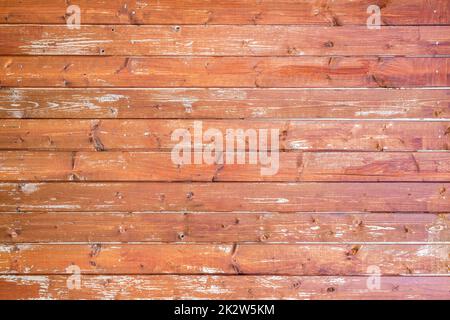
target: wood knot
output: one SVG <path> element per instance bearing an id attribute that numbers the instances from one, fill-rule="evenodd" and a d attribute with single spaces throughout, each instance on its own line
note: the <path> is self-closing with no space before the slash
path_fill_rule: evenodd
<path id="1" fill-rule="evenodd" d="M 359 251 L 360 250 L 360 246 L 358 245 L 354 246 L 350 249 L 350 250 L 346 252 L 347 257 L 349 258 L 356 255 Z"/>
<path id="2" fill-rule="evenodd" d="M 193 192 L 189 192 L 186 194 L 186 198 L 190 201 L 193 199 L 194 195 L 194 193 Z"/>
<path id="3" fill-rule="evenodd" d="M 89 255 L 91 256 L 89 257 L 94 257 L 98 256 L 101 250 L 101 244 L 95 244 L 91 246 L 91 251 Z"/>

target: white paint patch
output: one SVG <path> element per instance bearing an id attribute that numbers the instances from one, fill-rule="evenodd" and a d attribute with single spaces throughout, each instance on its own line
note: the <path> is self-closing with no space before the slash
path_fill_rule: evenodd
<path id="1" fill-rule="evenodd" d="M 344 285 L 346 282 L 345 278 L 339 277 L 337 278 L 333 278 L 329 280 L 330 285 L 331 284 L 338 285 Z"/>
<path id="2" fill-rule="evenodd" d="M 421 246 L 417 252 L 417 256 L 422 257 L 431 257 L 443 259 L 444 261 L 448 261 L 448 258 L 450 250 L 450 246 L 448 245 L 423 245 L 425 246 Z"/>
<path id="3" fill-rule="evenodd" d="M 355 113 L 355 116 L 367 116 L 374 115 L 385 116 L 389 116 L 405 114 L 405 112 L 404 111 L 380 110 L 372 110 L 368 111 L 359 111 Z"/>
<path id="4" fill-rule="evenodd" d="M 266 114 L 266 109 L 261 107 L 259 107 L 252 110 L 252 116 L 254 117 L 258 117 L 265 116 Z"/>
<path id="5" fill-rule="evenodd" d="M 20 109 L 13 109 L 9 107 L 16 107 L 16 108 L 20 107 L 23 99 L 21 90 L 13 89 L 10 92 L 9 96 L 4 103 L 9 106 L 4 108 L 0 107 L 0 110 L 6 111 L 10 117 L 15 118 L 22 118 L 24 115 L 24 111 Z M 33 102 L 26 102 L 29 103 L 33 104 Z M 37 105 L 36 103 L 35 106 Z"/>
<path id="6" fill-rule="evenodd" d="M 219 294 L 217 295 L 233 293 L 233 291 L 225 288 L 220 287 L 216 285 L 210 285 L 209 287 L 205 288 L 208 293 L 211 294 Z"/>
<path id="7" fill-rule="evenodd" d="M 244 198 L 245 200 L 249 200 L 250 203 L 265 204 L 276 204 L 285 203 L 289 203 L 289 200 L 285 198 Z"/>
<path id="8" fill-rule="evenodd" d="M 12 247 L 10 246 L 0 246 L 0 253 L 11 253 L 12 251 Z"/>
<path id="9" fill-rule="evenodd" d="M 298 141 L 293 141 L 289 142 L 289 147 L 296 150 L 301 150 L 310 149 L 311 147 L 311 146 L 308 141 L 304 140 L 296 140 Z"/>
<path id="10" fill-rule="evenodd" d="M 198 99 L 190 97 L 183 97 L 182 100 L 182 105 L 184 106 L 186 114 L 187 113 L 191 113 L 192 111 L 192 106 L 196 101 L 197 103 Z"/>
<path id="11" fill-rule="evenodd" d="M 14 283 L 18 283 L 22 285 L 29 286 L 39 285 L 39 297 L 34 300 L 48 300 L 53 298 L 49 291 L 50 281 L 49 277 L 45 276 L 17 276 L 9 275 L 7 276 L 0 276 L 0 280 Z"/>
<path id="12" fill-rule="evenodd" d="M 28 183 L 21 186 L 21 191 L 25 193 L 26 194 L 30 194 L 35 192 L 40 189 L 38 184 Z"/>
<path id="13" fill-rule="evenodd" d="M 128 99 L 127 97 L 122 95 L 116 94 L 107 94 L 97 98 L 95 99 L 99 102 L 116 102 L 120 100 L 121 99 Z"/>
<path id="14" fill-rule="evenodd" d="M 218 250 L 223 252 L 226 253 L 231 253 L 232 249 L 232 247 L 228 246 L 223 246 L 221 245 L 217 247 Z"/>
<path id="15" fill-rule="evenodd" d="M 64 204 L 58 205 L 54 204 L 56 205 L 29 205 L 25 206 L 28 208 L 45 209 L 66 209 L 68 210 L 81 209 L 81 206 L 79 205 L 72 205 Z"/>
<path id="16" fill-rule="evenodd" d="M 392 227 L 387 227 L 377 226 L 367 225 L 366 228 L 370 229 L 372 231 L 389 230 L 396 230 L 396 228 Z"/>
<path id="17" fill-rule="evenodd" d="M 161 42 L 160 39 L 134 39 L 130 40 L 131 44 L 142 43 L 150 43 L 159 44 Z"/>
<path id="18" fill-rule="evenodd" d="M 243 100 L 247 98 L 247 93 L 245 90 L 241 89 L 216 89 L 210 92 L 218 99 L 231 100 Z"/>
<path id="19" fill-rule="evenodd" d="M 110 43 L 114 40 L 92 40 L 88 37 L 80 37 L 78 38 L 51 38 L 43 39 L 32 41 L 29 44 L 18 47 L 24 52 L 22 53 L 34 55 L 44 54 L 89 54 L 93 52 L 98 50 L 98 45 L 106 43 Z"/>
<path id="20" fill-rule="evenodd" d="M 16 89 L 12 89 L 11 92 L 10 96 L 10 100 L 13 102 L 18 102 L 22 100 L 22 92 Z"/>
<path id="21" fill-rule="evenodd" d="M 23 118 L 24 114 L 24 111 L 20 110 L 8 110 L 7 112 L 10 117 L 15 118 Z"/>
<path id="22" fill-rule="evenodd" d="M 223 271 L 221 269 L 208 267 L 202 267 L 201 270 L 203 273 L 208 273 L 212 274 L 223 273 Z"/>

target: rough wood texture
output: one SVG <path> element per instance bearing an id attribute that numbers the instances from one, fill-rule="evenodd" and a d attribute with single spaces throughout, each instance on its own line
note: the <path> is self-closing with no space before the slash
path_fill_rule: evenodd
<path id="1" fill-rule="evenodd" d="M 402 90 L 370 89 L 361 90 L 357 89 L 338 90 L 328 89 L 315 90 L 303 89 L 149 89 L 31 89 L 0 89 L 0 118 L 162 118 L 229 119 L 252 118 L 300 118 L 357 119 L 406 119 L 404 118 L 450 119 L 450 93 L 449 89 L 435 90 L 418 89 Z"/>
<path id="2" fill-rule="evenodd" d="M 193 164 L 177 165 L 172 162 L 170 152 L 41 152 L 5 151 L 0 154 L 0 181 L 71 181 L 75 180 L 86 181 L 196 181 L 200 182 L 215 181 L 283 181 L 287 182 L 304 181 L 437 181 L 450 181 L 450 153 L 446 152 L 439 153 L 379 152 L 352 153 L 344 152 L 311 153 L 307 152 L 284 152 L 279 155 L 279 169 L 274 175 L 262 176 L 261 171 L 262 164 L 226 164 L 221 165 Z"/>
<path id="3" fill-rule="evenodd" d="M 450 239 L 449 214 L 411 213 L 385 213 L 381 214 L 373 213 L 364 214 L 354 213 L 293 213 L 289 214 L 267 213 L 221 213 L 215 212 L 193 213 L 149 213 L 55 212 L 15 213 L 0 213 L 0 241 L 4 243 L 75 242 L 184 242 L 188 243 L 251 242 L 275 243 L 326 242 L 405 242 L 418 242 L 429 243 L 444 242 Z"/>
<path id="4" fill-rule="evenodd" d="M 379 55 L 383 56 L 400 55 L 444 55 L 450 53 L 450 26 L 397 27 L 385 27 L 382 32 L 364 27 L 341 27 L 257 26 L 185 26 L 181 27 L 167 26 L 82 26 L 78 29 L 70 29 L 64 26 L 30 26 L 0 25 L 0 55 L 7 55 L 132 55 L 149 56 L 167 55 L 238 56 L 292 56 L 315 55 L 329 56 L 338 55 Z"/>
<path id="5" fill-rule="evenodd" d="M 0 299 L 445 299 L 450 300 L 450 224 L 450 1 L 446 0 L 157 0 L 0 0 Z M 187 129 L 192 134 L 201 124 L 203 133 L 212 128 L 219 129 L 226 145 L 232 129 L 257 130 L 256 145 L 247 132 L 237 149 L 257 152 L 266 129 L 275 131 L 269 142 L 279 153 L 279 167 L 272 152 L 273 175 L 263 175 L 260 156 L 257 164 L 222 164 L 217 152 L 211 164 L 173 163 L 170 151 L 182 140 L 171 136 L 178 129 Z M 71 29 L 66 25 L 68 5 L 80 6 L 81 26 Z M 381 29 L 367 29 L 369 5 L 381 8 Z M 81 267 L 81 289 L 68 289 L 69 266 Z M 377 269 L 382 275 L 380 289 L 370 290 L 367 282 Z M 191 146 L 210 148 L 216 143 L 210 137 L 189 142 Z"/>
<path id="6" fill-rule="evenodd" d="M 327 88 L 340 87 L 373 87 L 377 88 L 396 87 L 445 87 L 449 86 L 450 70 L 450 58 L 356 57 L 193 57 L 119 57 L 15 56 L 0 56 L 0 86 L 5 87 L 175 87 L 298 87 L 308 88 L 323 87 Z M 45 73 L 39 72 L 45 69 Z"/>
<path id="7" fill-rule="evenodd" d="M 450 184 L 446 183 L 217 183 L 80 183 L 0 183 L 0 211 L 115 211 L 192 211 L 199 212 L 206 211 L 295 212 L 364 212 L 450 212 L 450 202 L 448 198 Z"/>
<path id="8" fill-rule="evenodd" d="M 415 121 L 340 121 L 258 120 L 208 120 L 202 122 L 203 133 L 210 128 L 218 129 L 224 134 L 230 129 L 279 130 L 279 150 L 334 151 L 415 151 L 426 150 L 430 151 L 449 150 L 450 142 L 450 121 L 419 122 Z M 177 129 L 187 129 L 194 135 L 195 120 L 59 120 L 23 120 L 11 119 L 2 121 L 0 128 L 0 149 L 9 150 L 105 151 L 123 150 L 146 151 L 169 151 L 180 142 L 180 138 L 172 140 L 172 133 Z M 211 139 L 203 139 L 204 146 L 212 143 Z M 255 150 L 255 148 L 247 145 L 246 149 Z"/>
<path id="9" fill-rule="evenodd" d="M 371 5 L 378 5 L 382 10 L 382 24 L 387 25 L 450 24 L 450 6 L 447 0 L 359 0 L 355 1 L 341 0 L 330 1 L 290 0 L 271 0 L 267 1 L 245 0 L 218 1 L 212 0 L 161 0 L 153 2 L 133 0 L 112 0 L 108 1 L 96 0 L 80 0 L 75 3 L 80 6 L 83 24 L 208 24 L 307 24 L 336 26 L 357 24 L 365 25 L 368 17 L 367 8 Z M 20 1 L 1 0 L 0 5 L 0 23 L 25 23 L 64 24 L 66 20 L 66 14 L 67 2 L 63 0 L 30 0 Z"/>

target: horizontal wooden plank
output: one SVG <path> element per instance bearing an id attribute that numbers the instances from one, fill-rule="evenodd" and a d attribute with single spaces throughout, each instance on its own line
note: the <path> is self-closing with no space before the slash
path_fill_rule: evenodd
<path id="1" fill-rule="evenodd" d="M 367 283 L 371 281 L 369 277 L 305 276 L 180 276 L 172 275 L 106 276 L 84 275 L 81 279 L 80 289 L 69 289 L 68 282 L 72 284 L 68 276 L 59 275 L 41 276 L 30 276 L 0 275 L 0 299 L 7 299 L 156 299 L 245 299 L 249 300 L 262 299 L 337 299 L 341 300 L 350 299 L 377 299 L 381 300 L 408 299 L 417 300 L 421 299 L 440 300 L 449 300 L 450 296 L 448 289 L 450 285 L 450 277 L 420 277 L 416 276 L 400 277 L 390 276 L 381 278 L 380 289 L 369 289 Z"/>
<path id="2" fill-rule="evenodd" d="M 216 129 L 224 136 L 227 130 L 254 130 L 258 141 L 265 138 L 270 142 L 270 134 L 279 134 L 279 150 L 332 151 L 392 151 L 449 150 L 450 142 L 450 121 L 423 122 L 407 121 L 366 121 L 362 122 L 346 121 L 254 120 L 210 120 L 198 122 L 191 120 L 72 120 L 28 120 L 9 119 L 1 121 L 0 130 L 0 150 L 18 150 L 103 151 L 131 150 L 136 151 L 170 151 L 183 140 L 175 135 L 172 142 L 172 135 L 176 129 L 190 130 L 192 146 L 214 147 L 214 142 L 209 138 L 194 143 L 194 137 L 198 138 L 209 129 Z M 255 151 L 257 147 L 247 143 L 246 149 Z M 223 138 L 223 147 L 226 148 L 226 138 Z M 230 134 L 228 140 L 234 140 Z M 276 151 L 277 146 L 273 145 Z"/>
<path id="3" fill-rule="evenodd" d="M 0 118 L 193 118 L 200 119 L 215 118 L 232 119 L 255 118 L 317 118 L 340 119 L 399 119 L 416 118 L 441 119 L 450 118 L 450 91 L 446 89 L 416 89 L 400 90 L 378 89 L 349 89 L 345 90 L 327 89 L 318 90 L 302 89 L 153 89 L 86 89 L 79 88 L 61 89 L 28 88 L 21 89 L 0 89 Z"/>
<path id="4" fill-rule="evenodd" d="M 203 212 L 208 211 L 228 212 L 232 211 L 269 212 L 399 212 L 450 212 L 450 203 L 448 199 L 450 184 L 446 183 L 218 183 L 137 183 L 66 183 L 0 183 L 0 210 L 9 212 L 16 211 L 175 211 Z"/>
<path id="5" fill-rule="evenodd" d="M 450 24 L 450 9 L 447 0 L 392 0 L 387 2 L 383 0 L 358 0 L 350 2 L 346 0 L 322 1 L 296 0 L 270 0 L 260 1 L 248 0 L 214 1 L 192 0 L 185 1 L 173 0 L 145 1 L 129 0 L 125 1 L 113 0 L 107 2 L 100 0 L 80 0 L 75 3 L 81 8 L 81 23 L 86 24 L 238 24 L 313 24 L 339 26 L 356 24 L 365 25 L 368 17 L 367 8 L 371 5 L 377 5 L 381 8 L 383 25 Z M 1 0 L 0 5 L 0 23 L 39 23 L 58 24 L 65 23 L 66 19 L 71 14 L 66 14 L 66 9 L 70 4 L 63 0 L 31 0 L 19 1 Z"/>
<path id="6" fill-rule="evenodd" d="M 398 214 L 394 213 L 384 214 L 371 213 L 367 214 L 348 213 L 340 214 L 319 213 L 281 214 L 258 213 L 127 213 L 39 212 L 35 213 L 0 213 L 0 242 L 5 243 L 73 242 L 184 242 L 188 243 L 201 242 L 262 242 L 266 243 L 331 242 L 442 242 L 450 240 L 450 223 L 448 214 L 428 214 L 418 213 Z"/>
<path id="7" fill-rule="evenodd" d="M 78 29 L 70 29 L 63 25 L 58 26 L 44 25 L 34 26 L 20 25 L 0 25 L 0 55 L 113 55 L 136 56 L 188 55 L 203 56 L 284 56 L 313 55 L 322 56 L 345 55 L 379 55 L 383 56 L 402 55 L 450 55 L 450 26 L 392 27 L 385 27 L 382 31 L 369 29 L 365 26 L 343 27 L 257 26 L 185 26 L 181 27 L 163 26 L 82 26 Z"/>
<path id="8" fill-rule="evenodd" d="M 450 85 L 450 58 L 414 58 L 392 57 L 379 58 L 373 57 L 192 57 L 128 57 L 54 56 L 0 56 L 0 86 L 5 87 L 186 87 L 303 87 L 307 88 L 324 87 L 330 88 L 341 87 L 445 87 Z"/>
<path id="9" fill-rule="evenodd" d="M 5 151 L 0 154 L 0 181 L 70 181 L 74 180 L 87 181 L 196 181 L 200 182 L 217 181 L 283 181 L 287 182 L 304 181 L 342 181 L 346 182 L 357 181 L 450 181 L 450 152 L 424 153 L 367 152 L 363 153 L 335 152 L 319 153 L 291 152 L 279 154 L 276 166 L 278 170 L 274 168 L 273 175 L 262 175 L 261 169 L 269 166 L 259 161 L 255 164 L 222 164 L 218 170 L 218 164 L 188 164 L 180 165 L 173 162 L 169 152 L 49 152 Z M 224 153 L 225 158 L 230 153 Z M 257 158 L 257 153 L 252 153 Z"/>
<path id="10" fill-rule="evenodd" d="M 79 266 L 81 274 L 254 274 L 277 275 L 369 275 L 368 267 L 377 265 L 381 275 L 423 274 L 447 274 L 449 270 L 449 259 L 450 245 L 439 244 L 413 245 L 328 245 L 247 244 L 216 245 L 212 244 L 118 244 L 111 245 L 100 244 L 27 244 L 23 245 L 0 245 L 0 273 L 25 274 L 66 274 L 71 272 L 66 270 L 70 265 Z"/>

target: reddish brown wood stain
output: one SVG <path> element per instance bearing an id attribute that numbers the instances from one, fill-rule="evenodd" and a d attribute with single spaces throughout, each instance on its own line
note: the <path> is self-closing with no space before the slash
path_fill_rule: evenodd
<path id="1" fill-rule="evenodd" d="M 445 0 L 364 0 L 350 1 L 266 0 L 205 1 L 201 0 L 119 1 L 79 0 L 82 24 L 78 30 L 66 27 L 66 0 L 0 1 L 0 299 L 426 299 L 450 299 L 450 59 L 450 2 Z M 203 129 L 273 129 L 279 131 L 279 169 L 273 176 L 261 176 L 260 167 L 250 164 L 173 164 L 170 152 L 176 143 L 170 136 L 178 127 L 193 130 L 196 121 L 203 121 Z M 383 25 L 378 31 L 366 28 L 368 5 L 380 5 Z M 66 284 L 73 265 L 81 268 L 81 289 L 71 290 Z M 373 266 L 381 270 L 381 287 L 374 290 L 366 286 Z M 257 153 L 259 148 L 244 147 L 249 152 Z"/>

